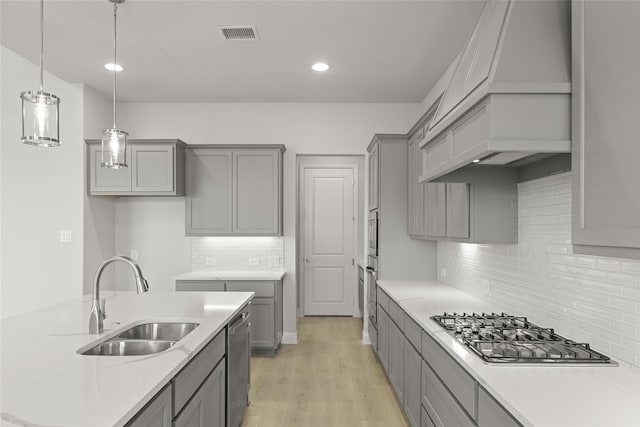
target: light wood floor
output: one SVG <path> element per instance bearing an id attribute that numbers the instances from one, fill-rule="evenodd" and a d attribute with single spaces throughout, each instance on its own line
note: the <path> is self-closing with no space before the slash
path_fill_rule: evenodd
<path id="1" fill-rule="evenodd" d="M 298 345 L 282 345 L 276 357 L 252 357 L 250 403 L 245 413 L 241 427 L 362 427 L 366 426 L 393 427 L 407 427 L 403 413 L 394 393 L 370 347 L 361 344 L 362 323 L 360 319 L 343 317 L 305 317 L 298 320 Z"/>

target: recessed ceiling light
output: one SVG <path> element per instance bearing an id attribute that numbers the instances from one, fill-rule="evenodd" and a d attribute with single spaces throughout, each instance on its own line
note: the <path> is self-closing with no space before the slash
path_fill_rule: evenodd
<path id="1" fill-rule="evenodd" d="M 481 161 L 479 159 L 475 159 L 474 158 L 473 163 L 478 163 Z"/>
<path id="2" fill-rule="evenodd" d="M 320 62 L 318 63 L 316 63 L 311 66 L 312 70 L 316 71 L 317 72 L 322 72 L 326 71 L 330 68 L 328 64 Z"/>
<path id="3" fill-rule="evenodd" d="M 118 64 L 108 63 L 104 65 L 105 68 L 110 71 L 114 71 L 119 72 L 124 70 L 124 68 L 120 65 Z"/>

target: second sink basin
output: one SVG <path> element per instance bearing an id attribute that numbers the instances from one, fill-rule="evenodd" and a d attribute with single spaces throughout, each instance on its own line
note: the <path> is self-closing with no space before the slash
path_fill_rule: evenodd
<path id="1" fill-rule="evenodd" d="M 128 329 L 117 336 L 122 339 L 149 340 L 178 341 L 195 329 L 198 325 L 198 323 L 181 322 L 176 323 L 172 322 L 154 322 L 141 324 Z"/>
<path id="2" fill-rule="evenodd" d="M 183 338 L 195 329 L 200 324 L 191 322 L 149 322 L 130 327 L 119 334 L 110 339 L 94 345 L 83 351 L 79 349 L 79 353 L 83 355 L 106 356 L 138 356 L 158 353 L 167 350 L 178 341 Z"/>

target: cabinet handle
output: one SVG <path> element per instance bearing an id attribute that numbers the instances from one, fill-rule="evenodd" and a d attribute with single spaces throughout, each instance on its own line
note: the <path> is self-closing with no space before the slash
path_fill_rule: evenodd
<path id="1" fill-rule="evenodd" d="M 308 258 L 304 258 L 304 262 L 308 263 L 312 262 L 312 260 Z"/>

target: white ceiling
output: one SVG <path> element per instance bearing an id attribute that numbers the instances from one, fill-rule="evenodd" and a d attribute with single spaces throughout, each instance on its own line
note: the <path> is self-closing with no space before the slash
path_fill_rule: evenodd
<path id="1" fill-rule="evenodd" d="M 128 0 L 118 8 L 118 60 L 126 70 L 118 75 L 118 101 L 130 102 L 420 102 L 464 45 L 485 3 L 479 0 L 378 1 L 316 0 L 263 1 L 168 1 Z M 102 65 L 112 61 L 112 4 L 106 0 L 46 1 L 45 5 L 45 68 L 67 81 L 87 83 L 105 94 L 111 93 L 111 75 Z M 37 63 L 39 54 L 39 2 L 32 0 L 2 0 L 0 4 L 0 44 Z M 260 41 L 224 41 L 216 26 L 235 25 L 256 25 Z M 333 67 L 326 73 L 319 74 L 310 70 L 310 65 L 321 59 Z"/>

